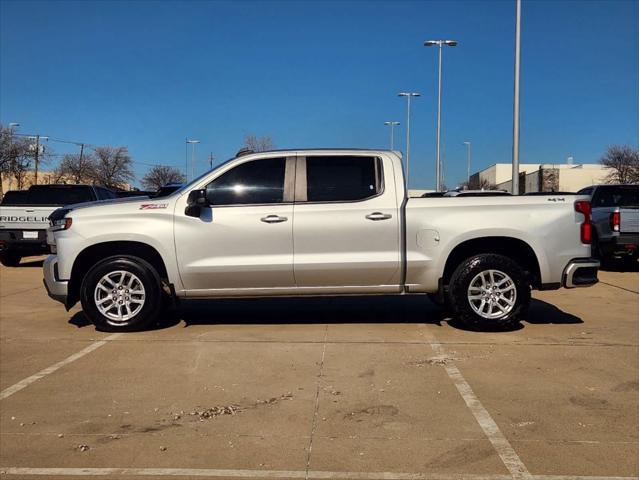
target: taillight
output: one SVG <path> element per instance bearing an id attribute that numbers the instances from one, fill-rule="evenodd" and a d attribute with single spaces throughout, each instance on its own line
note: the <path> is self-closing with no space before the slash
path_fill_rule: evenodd
<path id="1" fill-rule="evenodd" d="M 70 228 L 71 228 L 72 222 L 72 218 L 62 218 L 50 222 L 52 227 L 52 231 L 66 230 Z"/>
<path id="2" fill-rule="evenodd" d="M 614 232 L 619 232 L 620 230 L 620 213 L 621 212 L 618 211 L 611 213 L 609 221 L 611 230 Z"/>
<path id="3" fill-rule="evenodd" d="M 590 244 L 592 240 L 592 234 L 591 211 L 591 205 L 589 201 L 576 201 L 574 205 L 575 211 L 584 215 L 584 220 L 581 226 L 581 242 L 585 244 Z"/>

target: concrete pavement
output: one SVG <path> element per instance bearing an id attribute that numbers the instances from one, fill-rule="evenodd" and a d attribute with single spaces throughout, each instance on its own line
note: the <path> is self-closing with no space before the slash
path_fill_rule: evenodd
<path id="1" fill-rule="evenodd" d="M 0 387 L 3 391 L 57 364 L 57 368 L 0 401 L 0 469 L 7 478 L 129 478 L 144 477 L 289 478 L 486 479 L 518 478 L 639 477 L 639 292 L 639 273 L 601 272 L 602 283 L 590 289 L 536 292 L 527 318 L 516 331 L 482 333 L 465 331 L 449 324 L 444 314 L 425 298 L 369 297 L 203 301 L 185 304 L 180 319 L 153 331 L 112 336 L 95 331 L 76 308 L 70 312 L 48 298 L 41 284 L 41 269 L 37 264 L 0 269 Z"/>

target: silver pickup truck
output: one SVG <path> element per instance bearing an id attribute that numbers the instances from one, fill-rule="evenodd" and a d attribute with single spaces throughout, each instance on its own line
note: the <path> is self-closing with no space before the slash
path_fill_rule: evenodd
<path id="1" fill-rule="evenodd" d="M 392 295 L 429 294 L 436 302 L 448 305 L 456 319 L 472 327 L 502 327 L 518 321 L 528 306 L 532 289 L 588 286 L 597 282 L 598 261 L 591 257 L 591 226 L 589 197 L 565 195 L 542 197 L 499 196 L 491 197 L 408 198 L 400 156 L 391 150 L 334 150 L 265 151 L 232 159 L 161 199 L 139 199 L 57 210 L 51 217 L 50 242 L 54 252 L 44 263 L 45 284 L 50 296 L 70 307 L 80 300 L 86 316 L 100 329 L 120 331 L 142 329 L 159 319 L 171 298 L 192 298 L 347 295 Z"/>
<path id="2" fill-rule="evenodd" d="M 639 185 L 597 185 L 582 189 L 577 193 L 591 196 L 593 231 L 593 252 L 602 260 L 611 260 L 617 258 L 624 258 L 631 261 L 637 260 L 639 245 Z"/>

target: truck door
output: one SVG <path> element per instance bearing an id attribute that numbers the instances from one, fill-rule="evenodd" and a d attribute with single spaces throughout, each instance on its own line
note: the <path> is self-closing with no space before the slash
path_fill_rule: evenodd
<path id="1" fill-rule="evenodd" d="M 239 164 L 224 172 L 206 186 L 207 197 L 213 201 L 213 206 L 202 208 L 201 215 L 197 218 L 185 215 L 186 194 L 177 203 L 175 214 L 175 244 L 179 271 L 184 288 L 194 295 L 216 294 L 210 290 L 229 289 L 294 288 L 293 265 L 293 181 L 295 173 L 295 156 L 252 160 Z"/>
<path id="2" fill-rule="evenodd" d="M 400 282 L 400 229 L 399 208 L 391 161 L 371 155 L 340 155 L 299 157 L 297 168 L 293 234 L 294 238 L 294 270 L 297 287 L 344 287 L 397 286 Z"/>

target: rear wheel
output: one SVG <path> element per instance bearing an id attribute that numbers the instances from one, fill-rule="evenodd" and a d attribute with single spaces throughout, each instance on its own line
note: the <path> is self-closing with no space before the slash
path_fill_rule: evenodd
<path id="1" fill-rule="evenodd" d="M 18 266 L 20 263 L 22 257 L 19 255 L 12 253 L 4 253 L 0 254 L 0 263 L 5 266 L 12 267 Z"/>
<path id="2" fill-rule="evenodd" d="M 454 317 L 468 327 L 475 329 L 502 329 L 510 327 L 516 324 L 523 313 L 527 310 L 530 300 L 530 285 L 522 268 L 510 258 L 501 255 L 491 254 L 480 254 L 467 259 L 459 265 L 452 275 L 449 286 L 449 298 Z"/>
<path id="3" fill-rule="evenodd" d="M 129 331 L 146 329 L 157 320 L 164 304 L 159 276 L 153 267 L 143 259 L 131 256 L 117 256 L 108 258 L 92 267 L 84 278 L 81 287 L 81 301 L 84 312 L 99 330 L 112 331 Z"/>

